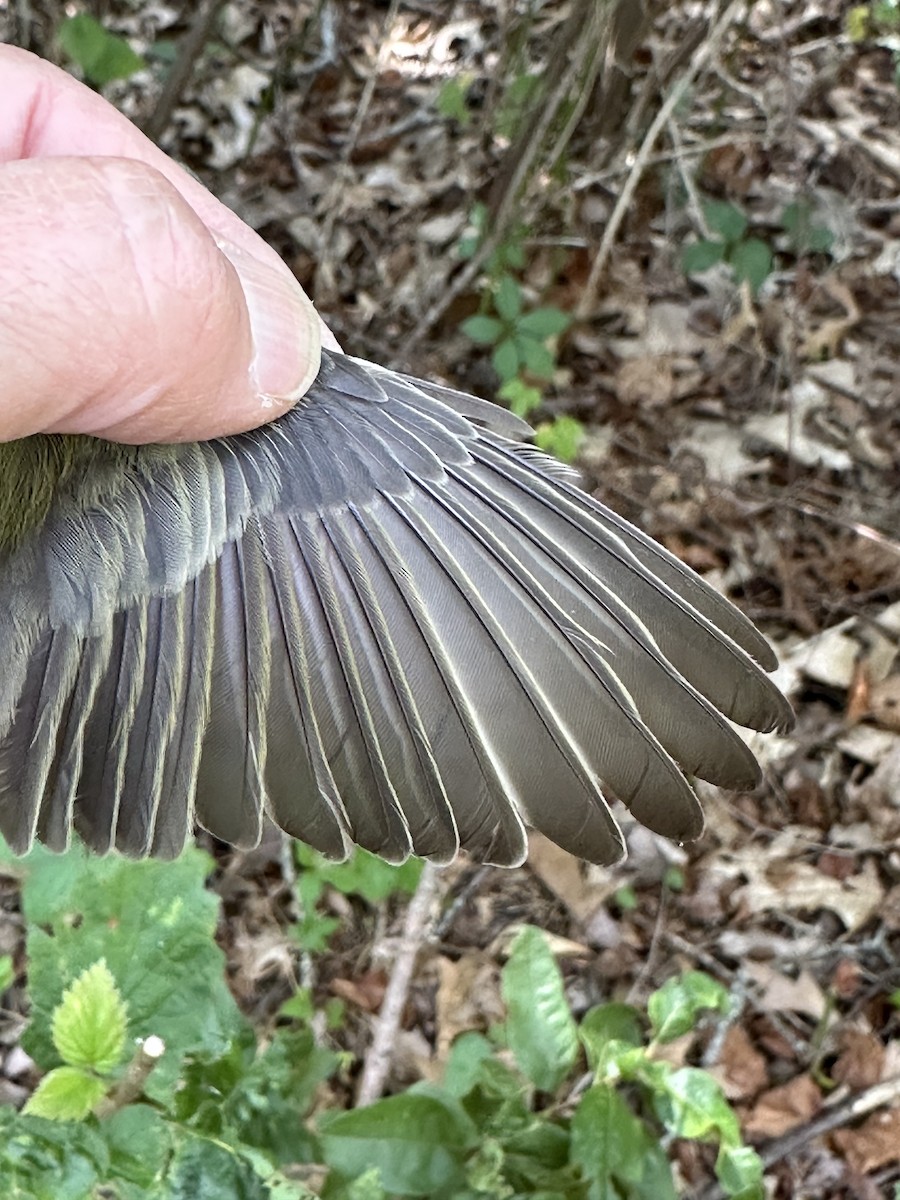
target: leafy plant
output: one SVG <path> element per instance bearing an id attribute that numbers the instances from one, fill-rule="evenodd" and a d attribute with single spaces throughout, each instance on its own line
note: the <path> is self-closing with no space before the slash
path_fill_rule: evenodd
<path id="1" fill-rule="evenodd" d="M 501 979 L 507 1019 L 486 1036 L 472 1032 L 456 1039 L 440 1084 L 419 1084 L 361 1110 L 314 1112 L 323 1083 L 340 1071 L 341 1058 L 316 1040 L 309 997 L 283 1006 L 279 1025 L 261 1042 L 223 984 L 223 957 L 214 944 L 217 903 L 203 885 L 210 861 L 196 849 L 167 864 L 89 858 L 78 848 L 60 857 L 38 849 L 22 861 L 0 853 L 8 871 L 21 874 L 23 910 L 27 920 L 32 1019 L 25 1044 L 46 1074 L 25 1112 L 0 1107 L 0 1172 L 5 1200 L 79 1200 L 104 1193 L 125 1200 L 212 1200 L 225 1195 L 247 1200 L 384 1200 L 407 1195 L 449 1200 L 593 1200 L 663 1200 L 676 1194 L 663 1138 L 675 1136 L 713 1141 L 718 1147 L 717 1174 L 725 1194 L 751 1200 L 762 1195 L 759 1159 L 741 1143 L 736 1119 L 710 1075 L 692 1068 L 675 1069 L 657 1054 L 658 1047 L 694 1029 L 705 1009 L 725 1010 L 729 997 L 716 982 L 697 972 L 673 979 L 650 997 L 646 1013 L 622 1004 L 607 1004 L 574 1019 L 562 977 L 543 932 L 525 927 L 514 940 Z M 309 875 L 374 900 L 413 886 L 416 866 L 393 873 L 367 856 L 344 867 L 325 863 L 303 850 Z M 167 1046 L 155 1069 L 129 1094 L 129 1045 L 156 1034 Z M 313 1193 L 300 1178 L 313 1170 L 321 1182 Z M 591 1074 L 588 1087 L 576 1086 L 586 1059 Z"/>
<path id="2" fill-rule="evenodd" d="M 144 59 L 131 48 L 127 41 L 105 29 L 94 17 L 85 12 L 62 20 L 58 30 L 58 39 L 64 52 L 81 70 L 86 80 L 97 88 L 101 88 L 114 81 L 128 78 L 146 66 Z"/>
<path id="3" fill-rule="evenodd" d="M 412 857 L 402 866 L 393 866 L 362 849 L 357 849 L 345 863 L 334 863 L 302 843 L 295 843 L 294 851 L 298 867 L 297 889 L 302 911 L 301 919 L 295 930 L 295 936 L 305 951 L 316 953 L 324 949 L 338 924 L 337 919 L 323 914 L 320 909 L 320 902 L 327 887 L 331 886 L 346 895 L 357 895 L 371 904 L 378 904 L 392 895 L 409 895 L 416 889 L 423 861 Z"/>
<path id="4" fill-rule="evenodd" d="M 526 372 L 540 379 L 551 379 L 555 366 L 555 355 L 547 343 L 570 325 L 570 317 L 560 309 L 550 306 L 526 310 L 521 286 L 512 274 L 502 273 L 496 280 L 488 296 L 492 312 L 484 312 L 466 319 L 460 327 L 476 344 L 493 347 L 491 361 L 503 384 Z"/>
<path id="5" fill-rule="evenodd" d="M 482 311 L 463 321 L 460 328 L 475 344 L 491 348 L 491 362 L 501 382 L 497 396 L 517 415 L 526 418 L 544 402 L 541 383 L 551 379 L 556 368 L 555 340 L 571 323 L 571 317 L 556 306 L 526 307 L 522 286 L 515 274 L 525 265 L 523 242 L 527 230 L 522 227 L 514 230 L 495 248 L 487 260 L 486 269 L 488 283 L 482 297 Z M 572 416 L 562 415 L 539 425 L 535 432 L 535 441 L 541 449 L 567 462 L 575 458 L 584 434 L 583 425 Z M 473 256 L 487 233 L 487 209 L 478 204 L 473 211 L 469 230 L 459 244 L 460 257 L 467 258 Z"/>
<path id="6" fill-rule="evenodd" d="M 120 1063 L 125 1048 L 126 1006 L 105 961 L 101 959 L 83 972 L 66 991 L 52 1015 L 51 1034 L 54 1047 L 65 1065 L 50 1070 L 24 1108 L 26 1113 L 58 1120 L 80 1120 L 86 1117 L 106 1095 L 109 1075 Z"/>
<path id="7" fill-rule="evenodd" d="M 759 238 L 747 236 L 748 226 L 747 217 L 734 205 L 726 201 L 705 200 L 702 205 L 705 220 L 711 236 L 687 245 L 682 252 L 682 267 L 687 275 L 698 273 L 723 262 L 729 266 L 738 282 L 748 282 L 756 292 L 771 272 L 773 259 L 769 246 Z"/>

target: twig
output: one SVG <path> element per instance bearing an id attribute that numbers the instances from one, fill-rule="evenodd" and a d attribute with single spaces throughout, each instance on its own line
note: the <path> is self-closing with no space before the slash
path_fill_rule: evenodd
<path id="1" fill-rule="evenodd" d="M 174 110 L 180 100 L 192 73 L 199 54 L 209 38 L 210 31 L 225 0 L 206 0 L 195 13 L 190 29 L 184 38 L 178 55 L 168 74 L 165 84 L 155 107 L 142 126 L 143 131 L 151 140 L 158 142 L 168 125 Z"/>
<path id="2" fill-rule="evenodd" d="M 732 0 L 711 29 L 708 37 L 696 50 L 687 69 L 674 84 L 647 131 L 603 234 L 597 254 L 576 312 L 576 319 L 585 320 L 595 311 L 600 280 L 605 270 L 621 226 L 632 205 L 635 192 L 647 166 L 656 141 L 690 86 L 712 58 L 726 32 L 746 6 L 747 0 Z"/>
<path id="3" fill-rule="evenodd" d="M 389 1073 L 393 1050 L 407 997 L 416 957 L 426 937 L 426 928 L 433 901 L 438 891 L 439 869 L 426 861 L 417 888 L 408 907 L 398 950 L 374 1032 L 371 1048 L 367 1055 L 357 1092 L 356 1103 L 359 1108 L 371 1103 L 381 1095 Z"/>
<path id="4" fill-rule="evenodd" d="M 316 270 L 314 294 L 317 303 L 326 304 L 334 293 L 333 235 L 335 223 L 343 211 L 339 202 L 341 192 L 347 180 L 347 167 L 359 139 L 364 121 L 372 102 L 380 71 L 384 62 L 389 32 L 393 26 L 399 9 L 399 0 L 392 0 L 383 23 L 381 39 L 376 58 L 368 77 L 337 163 L 332 184 L 323 203 L 326 215 L 320 240 L 320 252 Z"/>
<path id="5" fill-rule="evenodd" d="M 147 1079 L 160 1060 L 166 1049 L 164 1040 L 154 1034 L 139 1041 L 136 1051 L 123 1076 L 108 1095 L 99 1102 L 93 1111 L 98 1118 L 106 1118 L 138 1099 L 142 1093 Z"/>
<path id="6" fill-rule="evenodd" d="M 601 65 L 605 48 L 604 27 L 609 22 L 608 7 L 593 0 L 588 5 L 575 6 L 554 51 L 554 72 L 546 92 L 542 94 L 540 112 L 533 124 L 524 123 L 521 135 L 510 147 L 500 167 L 488 206 L 492 214 L 491 233 L 442 295 L 431 305 L 403 343 L 399 356 L 407 362 L 411 351 L 461 294 L 468 288 L 490 256 L 502 241 L 511 222 L 518 202 L 539 154 L 564 102 L 571 92 L 573 77 L 583 76 L 583 87 L 571 118 L 566 123 L 553 148 L 553 156 L 558 158 L 574 131 Z M 569 62 L 570 52 L 575 54 L 574 62 Z"/>

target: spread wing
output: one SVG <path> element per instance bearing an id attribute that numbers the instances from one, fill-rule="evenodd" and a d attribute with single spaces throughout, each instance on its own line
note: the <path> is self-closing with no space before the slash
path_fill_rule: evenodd
<path id="1" fill-rule="evenodd" d="M 330 856 L 343 856 L 354 842 L 397 862 L 412 852 L 446 861 L 462 846 L 489 862 L 518 863 L 526 854 L 525 826 L 533 826 L 572 852 L 599 863 L 621 857 L 623 841 L 602 794 L 608 788 L 647 826 L 681 841 L 699 834 L 703 818 L 685 772 L 730 787 L 752 787 L 759 773 L 752 755 L 724 718 L 764 731 L 790 724 L 790 707 L 763 672 L 775 665 L 769 646 L 741 614 L 671 555 L 579 489 L 564 469 L 520 441 L 528 426 L 484 401 L 326 352 L 319 378 L 297 409 L 253 433 L 201 444 L 143 447 L 92 464 L 90 482 L 73 472 L 56 495 L 46 524 L 0 562 L 0 642 L 7 656 L 0 682 L 0 831 L 21 852 L 36 838 L 62 848 L 73 826 L 93 849 L 171 856 L 180 850 L 195 821 L 225 841 L 246 847 L 258 841 L 264 815 Z"/>

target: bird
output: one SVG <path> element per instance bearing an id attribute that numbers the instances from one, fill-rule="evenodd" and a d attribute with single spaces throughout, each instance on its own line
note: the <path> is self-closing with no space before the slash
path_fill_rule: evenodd
<path id="1" fill-rule="evenodd" d="M 676 557 L 581 488 L 575 472 L 535 448 L 525 421 L 491 402 L 327 349 L 314 384 L 295 407 L 252 432 L 202 442 L 132 446 L 83 435 L 37 434 L 0 446 L 0 834 L 20 854 L 37 841 L 64 851 L 74 832 L 94 852 L 172 858 L 199 827 L 238 849 L 256 846 L 268 820 L 331 858 L 343 859 L 356 844 L 396 864 L 413 854 L 445 864 L 462 848 L 480 861 L 513 867 L 526 858 L 529 828 L 590 863 L 609 864 L 624 856 L 624 838 L 608 801 L 616 797 L 645 826 L 680 843 L 699 837 L 704 817 L 691 781 L 695 777 L 732 789 L 752 789 L 761 778 L 757 760 L 731 723 L 765 732 L 790 728 L 793 710 L 768 675 L 777 663 L 769 644 L 744 615 Z"/>

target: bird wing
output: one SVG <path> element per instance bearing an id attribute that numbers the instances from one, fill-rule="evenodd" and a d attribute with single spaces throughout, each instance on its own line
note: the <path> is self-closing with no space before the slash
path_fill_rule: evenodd
<path id="1" fill-rule="evenodd" d="M 762 670 L 775 664 L 767 643 L 740 613 L 671 555 L 577 487 L 569 471 L 519 440 L 529 428 L 516 417 L 475 398 L 326 351 L 317 382 L 295 409 L 252 433 L 198 444 L 134 448 L 127 459 L 92 460 L 90 479 L 70 473 L 41 528 L 0 560 L 0 643 L 8 652 L 0 682 L 0 830 L 17 851 L 38 839 L 63 848 L 73 826 L 93 849 L 168 856 L 179 852 L 195 821 L 223 840 L 243 847 L 257 843 L 265 816 L 331 857 L 342 857 L 355 842 L 395 862 L 412 852 L 445 862 L 462 846 L 486 862 L 520 863 L 530 825 L 585 859 L 605 863 L 621 857 L 624 842 L 602 793 L 608 788 L 647 826 L 680 841 L 699 835 L 703 817 L 685 772 L 731 787 L 750 787 L 759 776 L 753 756 L 725 718 L 765 731 L 790 724 L 790 707 Z"/>

